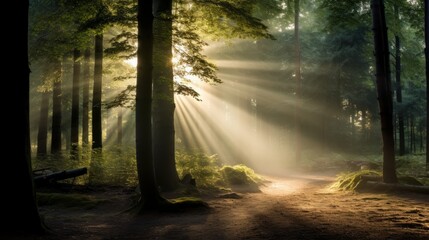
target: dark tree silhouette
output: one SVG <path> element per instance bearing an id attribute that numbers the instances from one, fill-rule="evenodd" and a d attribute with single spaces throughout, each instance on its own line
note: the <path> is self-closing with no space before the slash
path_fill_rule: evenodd
<path id="1" fill-rule="evenodd" d="M 103 34 L 99 34 L 95 36 L 95 54 L 94 61 L 95 59 L 94 72 L 93 94 L 92 111 L 92 149 L 102 149 L 102 119 L 101 114 L 102 104 L 101 100 L 102 96 L 102 78 L 103 56 Z"/>
<path id="2" fill-rule="evenodd" d="M 30 75 L 28 52 L 28 15 L 29 1 L 23 1 L 11 2 L 8 9 L 14 13 L 8 17 L 13 24 L 9 24 L 11 29 L 6 29 L 13 37 L 5 39 L 7 45 L 15 50 L 12 57 L 6 64 L 5 69 L 19 69 L 14 72 L 14 80 L 3 81 L 10 94 L 4 97 L 4 102 L 8 102 L 5 107 L 8 113 L 15 113 L 13 120 L 7 122 L 7 127 L 9 130 L 6 136 L 8 140 L 3 143 L 2 146 L 5 152 L 12 153 L 10 161 L 6 161 L 4 166 L 5 171 L 1 174 L 0 185 L 2 192 L 2 203 L 4 207 L 2 214 L 5 220 L 1 225 L 1 235 L 29 234 L 42 232 L 44 228 L 38 212 L 35 195 L 32 176 L 31 165 L 30 133 L 29 124 L 29 73 Z M 11 96 L 15 97 L 14 101 L 6 100 Z M 0 236 L 0 239 L 11 239 L 7 237 Z"/>
<path id="3" fill-rule="evenodd" d="M 395 153 L 393 127 L 393 104 L 391 82 L 390 72 L 389 51 L 386 21 L 385 19 L 384 0 L 372 0 L 371 5 L 373 21 L 374 43 L 376 66 L 376 77 L 378 98 L 380 113 L 383 144 L 383 181 L 387 183 L 396 183 L 397 181 L 395 162 Z"/>
<path id="4" fill-rule="evenodd" d="M 61 136 L 62 128 L 62 76 L 61 72 L 63 72 L 64 62 L 62 64 L 59 60 L 55 63 L 55 67 L 57 71 L 53 84 L 53 94 L 52 103 L 53 107 L 52 114 L 52 120 L 51 143 L 51 153 L 54 154 L 61 152 L 62 144 Z"/>
<path id="5" fill-rule="evenodd" d="M 71 121 L 71 144 L 72 154 L 76 154 L 77 149 L 79 142 L 79 119 L 80 85 L 81 64 L 80 61 L 81 54 L 80 50 L 74 48 L 73 55 L 73 75 L 72 98 Z"/>
<path id="6" fill-rule="evenodd" d="M 136 153 L 138 176 L 141 196 L 139 204 L 141 211 L 145 211 L 149 209 L 157 209 L 160 205 L 161 197 L 156 183 L 154 170 L 152 142 L 152 71 L 153 43 L 153 25 L 152 0 L 138 0 L 138 31 L 137 70 L 136 101 Z"/>
<path id="7" fill-rule="evenodd" d="M 154 33 L 154 50 L 155 54 L 153 60 L 154 67 L 153 72 L 153 129 L 154 161 L 156 173 L 156 178 L 157 182 L 163 191 L 173 190 L 178 186 L 179 180 L 176 168 L 175 155 L 175 139 L 174 116 L 175 107 L 174 98 L 173 70 L 172 57 L 173 26 L 172 11 L 172 0 L 154 0 L 154 28 L 157 29 Z"/>
<path id="8" fill-rule="evenodd" d="M 47 152 L 47 137 L 48 131 L 49 101 L 49 94 L 46 90 L 40 93 L 42 97 L 40 106 L 39 125 L 37 140 L 37 156 L 40 157 L 46 156 Z"/>

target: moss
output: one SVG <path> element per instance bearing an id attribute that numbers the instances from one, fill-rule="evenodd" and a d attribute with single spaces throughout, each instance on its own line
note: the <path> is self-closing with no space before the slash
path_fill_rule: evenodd
<path id="1" fill-rule="evenodd" d="M 351 172 L 345 173 L 338 175 L 336 180 L 331 186 L 332 189 L 334 189 L 346 191 L 351 191 L 358 190 L 362 183 L 362 176 L 364 175 L 381 176 L 381 172 L 376 171 L 372 170 L 359 170 L 361 171 Z"/>
<path id="2" fill-rule="evenodd" d="M 92 196 L 85 195 L 81 194 L 75 194 L 53 193 L 37 193 L 36 195 L 38 204 L 39 206 L 52 205 L 59 205 L 65 207 L 77 207 L 87 209 L 93 208 L 106 201 L 105 199 L 98 199 Z"/>
<path id="3" fill-rule="evenodd" d="M 258 175 L 250 168 L 242 164 L 238 164 L 240 165 L 229 166 L 225 166 L 220 169 L 221 172 L 223 177 L 228 184 L 233 185 L 259 185 L 263 183 L 263 178 Z"/>

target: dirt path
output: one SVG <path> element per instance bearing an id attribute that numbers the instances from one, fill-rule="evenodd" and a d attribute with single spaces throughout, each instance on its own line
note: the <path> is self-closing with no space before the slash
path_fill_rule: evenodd
<path id="1" fill-rule="evenodd" d="M 205 211 L 195 211 L 172 214 L 155 214 L 136 217 L 125 214 L 119 215 L 111 210 L 126 207 L 126 199 L 120 198 L 90 210 L 43 208 L 42 211 L 46 217 L 46 223 L 58 233 L 40 239 L 81 239 L 100 240 L 115 239 L 119 240 L 144 239 L 212 239 L 216 240 L 229 239 L 380 239 L 429 239 L 429 195 L 409 194 L 394 195 L 390 194 L 361 193 L 357 194 L 329 190 L 328 186 L 334 179 L 329 177 L 312 176 L 298 177 L 289 176 L 280 178 L 269 178 L 270 182 L 261 188 L 262 193 L 241 193 L 242 199 L 211 198 L 207 200 L 212 209 Z"/>

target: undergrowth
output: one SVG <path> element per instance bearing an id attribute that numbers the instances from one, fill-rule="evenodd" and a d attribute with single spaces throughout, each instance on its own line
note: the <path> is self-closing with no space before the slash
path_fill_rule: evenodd
<path id="1" fill-rule="evenodd" d="M 359 170 L 361 171 L 352 172 L 342 173 L 337 176 L 336 181 L 329 187 L 332 189 L 347 191 L 354 191 L 358 189 L 361 185 L 362 181 L 362 176 L 365 175 L 377 176 L 381 176 L 381 172 L 372 170 Z"/>
<path id="2" fill-rule="evenodd" d="M 62 182 L 84 185 L 96 185 L 117 186 L 134 187 L 138 185 L 137 170 L 135 152 L 135 148 L 129 147 L 110 146 L 105 148 L 100 152 L 93 151 L 89 148 L 79 148 L 79 157 L 71 156 L 70 152 L 65 152 L 55 155 L 51 155 L 41 158 L 33 157 L 33 170 L 48 169 L 53 172 L 85 167 L 88 168 L 88 174 L 72 179 L 65 180 Z M 262 183 L 263 179 L 250 168 L 243 164 L 235 165 L 224 165 L 217 155 L 210 155 L 197 151 L 191 152 L 180 150 L 176 150 L 176 166 L 179 177 L 183 178 L 186 174 L 190 174 L 196 181 L 198 189 L 207 190 L 226 190 L 232 185 L 236 184 L 249 185 L 253 184 L 258 185 Z"/>

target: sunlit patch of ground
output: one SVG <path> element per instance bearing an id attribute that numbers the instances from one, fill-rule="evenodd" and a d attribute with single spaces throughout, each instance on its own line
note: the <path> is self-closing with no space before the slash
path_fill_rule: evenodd
<path id="1" fill-rule="evenodd" d="M 306 174 L 277 177 L 264 176 L 267 181 L 259 193 L 239 193 L 242 198 L 236 199 L 209 197 L 205 200 L 211 205 L 211 211 L 194 211 L 175 214 L 154 214 L 138 217 L 116 214 L 127 204 L 115 202 L 108 202 L 96 209 L 91 209 L 91 214 L 84 210 L 44 208 L 48 225 L 60 230 L 58 235 L 42 238 L 44 239 L 116 239 L 120 240 L 137 239 L 210 239 L 216 240 L 225 239 L 336 239 L 399 239 L 409 239 L 418 240 L 429 239 L 429 196 L 411 193 L 396 195 L 390 194 L 339 192 L 328 188 L 335 177 Z M 118 200 L 126 201 L 126 198 L 115 198 Z M 112 197 L 108 192 L 104 197 Z"/>

